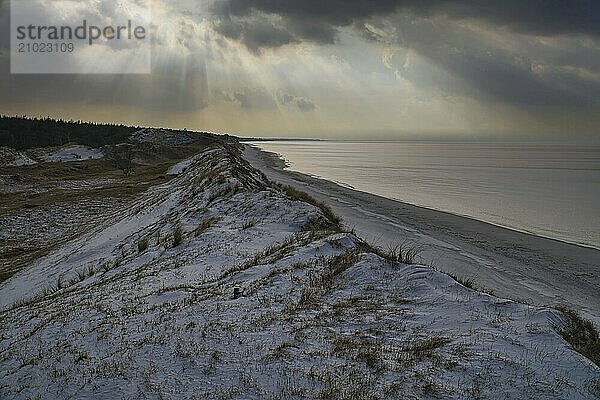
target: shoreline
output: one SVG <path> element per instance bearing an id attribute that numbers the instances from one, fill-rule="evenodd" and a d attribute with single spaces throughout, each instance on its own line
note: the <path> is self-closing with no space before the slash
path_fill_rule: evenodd
<path id="1" fill-rule="evenodd" d="M 555 237 L 549 236 L 531 231 L 480 219 L 466 214 L 462 214 L 458 213 L 410 203 L 397 199 L 380 195 L 359 189 L 349 184 L 329 179 L 316 175 L 295 170 L 289 169 L 290 165 L 280 154 L 257 148 L 260 151 L 271 155 L 272 161 L 271 167 L 276 167 L 285 172 L 304 175 L 312 179 L 330 182 L 346 189 L 372 196 L 378 197 L 384 199 L 401 203 L 410 206 L 426 210 L 452 215 L 461 218 L 472 220 L 515 232 L 553 241 L 564 244 L 580 247 L 585 249 L 600 250 L 600 246 L 572 241 Z"/>
<path id="2" fill-rule="evenodd" d="M 600 250 L 590 247 L 541 236 L 486 222 L 469 217 L 410 204 L 365 192 L 323 179 L 294 171 L 286 170 L 286 163 L 275 153 L 268 152 L 246 143 L 245 155 L 252 165 L 265 173 L 269 178 L 298 188 L 307 192 L 318 200 L 328 203 L 338 215 L 342 217 L 347 227 L 353 228 L 363 237 L 383 247 L 393 246 L 405 240 L 422 248 L 421 261 L 462 279 L 472 281 L 476 288 L 494 291 L 495 295 L 539 305 L 549 305 L 562 304 L 578 310 L 598 324 L 600 320 L 600 294 L 597 289 L 600 285 Z M 579 288 L 574 294 L 573 288 Z"/>

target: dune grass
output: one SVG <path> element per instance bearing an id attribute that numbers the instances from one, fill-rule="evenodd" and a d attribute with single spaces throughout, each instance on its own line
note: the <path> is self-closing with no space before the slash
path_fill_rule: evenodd
<path id="1" fill-rule="evenodd" d="M 573 349 L 586 357 L 600 367 L 600 339 L 598 331 L 592 322 L 583 318 L 578 312 L 561 305 L 554 307 L 561 312 L 566 319 L 566 325 L 557 328 L 558 333 L 571 345 Z"/>
<path id="2" fill-rule="evenodd" d="M 204 232 L 217 223 L 218 219 L 214 217 L 209 217 L 205 219 L 200 223 L 200 224 L 194 231 L 195 238 L 196 237 L 201 236 Z"/>
<path id="3" fill-rule="evenodd" d="M 419 246 L 413 245 L 407 242 L 401 243 L 395 246 L 391 246 L 386 249 L 365 242 L 362 243 L 362 251 L 375 254 L 384 259 L 391 264 L 398 263 L 413 265 L 417 263 L 417 258 L 423 249 Z"/>
<path id="4" fill-rule="evenodd" d="M 330 207 L 326 204 L 315 199 L 310 195 L 291 186 L 274 183 L 273 182 L 272 186 L 277 189 L 283 192 L 290 198 L 294 200 L 301 201 L 312 205 L 316 207 L 321 210 L 324 216 L 331 222 L 333 227 L 335 227 L 337 231 L 341 231 L 342 227 L 342 221 L 340 217 L 336 215 Z"/>

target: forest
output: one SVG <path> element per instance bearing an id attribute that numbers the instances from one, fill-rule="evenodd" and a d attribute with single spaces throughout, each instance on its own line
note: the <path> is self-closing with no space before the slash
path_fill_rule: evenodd
<path id="1" fill-rule="evenodd" d="M 0 146 L 12 147 L 20 150 L 38 147 L 60 146 L 69 143 L 75 143 L 95 147 L 125 142 L 128 136 L 140 128 L 118 124 L 106 124 L 91 122 L 55 119 L 49 117 L 41 118 L 34 118 L 23 116 L 0 116 Z"/>

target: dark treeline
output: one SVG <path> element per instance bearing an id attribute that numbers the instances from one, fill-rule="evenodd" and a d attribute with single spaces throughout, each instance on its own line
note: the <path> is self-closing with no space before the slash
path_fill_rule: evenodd
<path id="1" fill-rule="evenodd" d="M 7 146 L 22 150 L 23 149 L 38 147 L 59 146 L 68 143 L 75 143 L 95 147 L 100 147 L 104 145 L 125 142 L 128 136 L 140 128 L 121 125 L 107 124 L 79 121 L 68 121 L 60 119 L 44 118 L 31 118 L 24 116 L 0 116 L 0 146 Z"/>

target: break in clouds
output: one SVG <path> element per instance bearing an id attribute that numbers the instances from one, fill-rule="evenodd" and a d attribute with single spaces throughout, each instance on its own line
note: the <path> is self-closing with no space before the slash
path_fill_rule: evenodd
<path id="1" fill-rule="evenodd" d="M 600 98 L 600 51 L 597 40 L 600 36 L 600 3 L 582 0 L 573 1 L 515 0 L 492 2 L 476 2 L 465 0 L 414 1 L 390 0 L 366 2 L 361 0 L 349 1 L 296 0 L 281 2 L 266 0 L 230 0 L 218 3 L 213 7 L 220 18 L 216 26 L 217 31 L 230 38 L 240 41 L 254 52 L 307 41 L 319 44 L 335 44 L 340 28 L 350 26 L 361 32 L 366 39 L 405 49 L 412 49 L 448 73 L 464 81 L 465 87 L 451 88 L 453 78 L 443 77 L 450 83 L 437 82 L 440 88 L 452 94 L 468 94 L 520 105 L 564 105 L 583 106 L 595 104 Z M 436 77 L 419 76 L 405 67 L 406 58 L 400 57 L 394 65 L 395 71 L 420 86 L 435 83 Z M 571 41 L 563 37 L 574 37 Z"/>
<path id="2" fill-rule="evenodd" d="M 600 121 L 600 7 L 599 1 L 517 0 L 476 2 L 465 0 L 388 0 L 378 1 L 248 0 L 153 2 L 153 74 L 144 76 L 8 76 L 8 1 L 0 1 L 2 94 L 0 104 L 9 111 L 27 112 L 28 106 L 43 113 L 46 104 L 62 102 L 89 114 L 85 106 L 113 108 L 109 117 L 127 122 L 154 123 L 152 113 L 160 109 L 164 124 L 238 132 L 305 134 L 299 126 L 305 126 L 308 137 L 321 132 L 343 132 L 349 129 L 392 132 L 423 131 L 542 133 L 559 132 L 597 134 Z M 374 119 L 382 126 L 372 127 Z"/>

